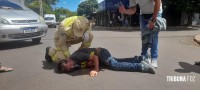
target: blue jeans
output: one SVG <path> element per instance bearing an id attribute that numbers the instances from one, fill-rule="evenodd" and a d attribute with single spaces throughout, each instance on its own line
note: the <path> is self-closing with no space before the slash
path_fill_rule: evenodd
<path id="1" fill-rule="evenodd" d="M 155 32 L 154 34 L 153 32 L 152 44 L 150 45 L 151 51 L 150 49 L 151 54 L 151 58 L 157 60 L 158 56 L 158 36 L 159 32 Z M 150 22 L 151 17 L 147 19 L 146 19 L 142 16 L 140 14 L 140 27 L 141 33 L 144 29 L 145 31 L 145 28 L 148 24 L 149 20 Z M 148 44 L 142 44 L 142 50 L 141 55 L 147 55 L 148 53 Z M 162 14 L 158 14 L 158 17 L 162 17 Z"/>
<path id="2" fill-rule="evenodd" d="M 141 60 L 140 60 L 136 58 L 123 58 L 119 59 L 112 57 L 108 50 L 103 48 L 102 47 L 100 54 L 99 59 L 100 57 L 100 62 L 103 63 L 108 66 L 112 69 L 118 71 L 142 71 L 142 67 Z"/>

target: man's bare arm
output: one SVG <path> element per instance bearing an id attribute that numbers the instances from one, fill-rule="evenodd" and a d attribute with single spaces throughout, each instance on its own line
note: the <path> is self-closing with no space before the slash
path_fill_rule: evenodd
<path id="1" fill-rule="evenodd" d="M 94 70 L 90 71 L 90 76 L 95 77 L 93 76 L 97 76 L 97 72 L 99 71 L 99 61 L 98 56 L 94 55 L 91 55 L 90 58 L 90 60 L 93 60 L 94 64 Z"/>
<path id="2" fill-rule="evenodd" d="M 94 64 L 94 70 L 98 72 L 99 70 L 99 61 L 98 56 L 94 55 L 92 55 L 90 60 L 93 60 Z"/>
<path id="3" fill-rule="evenodd" d="M 154 0 L 155 4 L 154 10 L 153 14 L 152 19 L 156 20 L 159 10 L 160 10 L 161 0 Z"/>
<path id="4" fill-rule="evenodd" d="M 123 6 L 119 6 L 119 12 L 123 14 L 127 14 L 131 15 L 136 13 L 136 7 L 131 7 L 128 9 L 124 9 L 126 8 L 122 5 Z"/>

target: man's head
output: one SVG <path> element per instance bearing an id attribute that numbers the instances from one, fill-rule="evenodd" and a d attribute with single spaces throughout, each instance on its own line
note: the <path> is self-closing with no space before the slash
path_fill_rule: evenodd
<path id="1" fill-rule="evenodd" d="M 61 73 L 66 73 L 73 72 L 75 70 L 76 66 L 75 62 L 73 60 L 69 59 L 65 60 L 60 60 L 57 65 L 57 71 Z"/>

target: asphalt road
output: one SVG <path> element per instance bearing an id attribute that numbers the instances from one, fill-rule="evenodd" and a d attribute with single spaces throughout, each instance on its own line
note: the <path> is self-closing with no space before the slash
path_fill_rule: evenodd
<path id="1" fill-rule="evenodd" d="M 46 62 L 44 57 L 45 53 L 45 49 L 48 45 L 54 47 L 53 37 L 54 35 L 55 29 L 49 29 L 47 35 L 42 40 L 40 44 L 35 45 L 30 42 L 32 41 L 24 41 L 5 43 L 0 43 L 0 62 L 5 66 L 13 67 L 15 69 L 12 72 L 0 73 L 0 90 L 199 90 L 200 86 L 200 66 L 193 65 L 195 61 L 200 60 L 200 46 L 193 42 L 193 36 L 200 33 L 200 30 L 180 31 L 164 31 L 160 32 L 159 39 L 159 50 L 158 67 L 156 70 L 156 75 L 152 74 L 136 72 L 130 72 L 114 71 L 107 69 L 103 69 L 99 72 L 97 77 L 90 77 L 88 74 L 88 70 L 80 70 L 73 73 L 67 74 L 59 74 L 54 72 L 55 64 L 51 64 Z M 140 54 L 141 44 L 139 31 L 124 31 L 116 30 L 109 31 L 103 30 L 93 30 L 94 35 L 94 39 L 91 47 L 103 47 L 108 49 L 112 54 L 114 56 L 119 58 L 132 57 Z M 73 45 L 70 49 L 72 53 L 80 46 L 78 45 Z M 185 81 L 177 81 L 180 77 L 188 79 Z"/>

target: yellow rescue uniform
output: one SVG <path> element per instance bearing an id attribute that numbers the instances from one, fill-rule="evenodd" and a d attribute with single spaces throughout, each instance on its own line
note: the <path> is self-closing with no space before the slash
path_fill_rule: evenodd
<path id="1" fill-rule="evenodd" d="M 80 45 L 79 49 L 84 48 L 88 48 L 90 46 L 93 39 L 93 34 L 91 33 L 91 29 L 89 21 L 85 17 L 81 16 L 73 16 L 68 18 L 67 18 L 62 21 L 55 33 L 54 40 L 54 44 L 55 42 L 56 49 L 52 48 L 49 49 L 49 54 L 54 62 L 58 62 L 60 60 L 64 60 L 68 58 L 69 58 L 70 54 L 69 47 L 74 44 L 76 44 L 82 42 L 81 47 Z"/>

